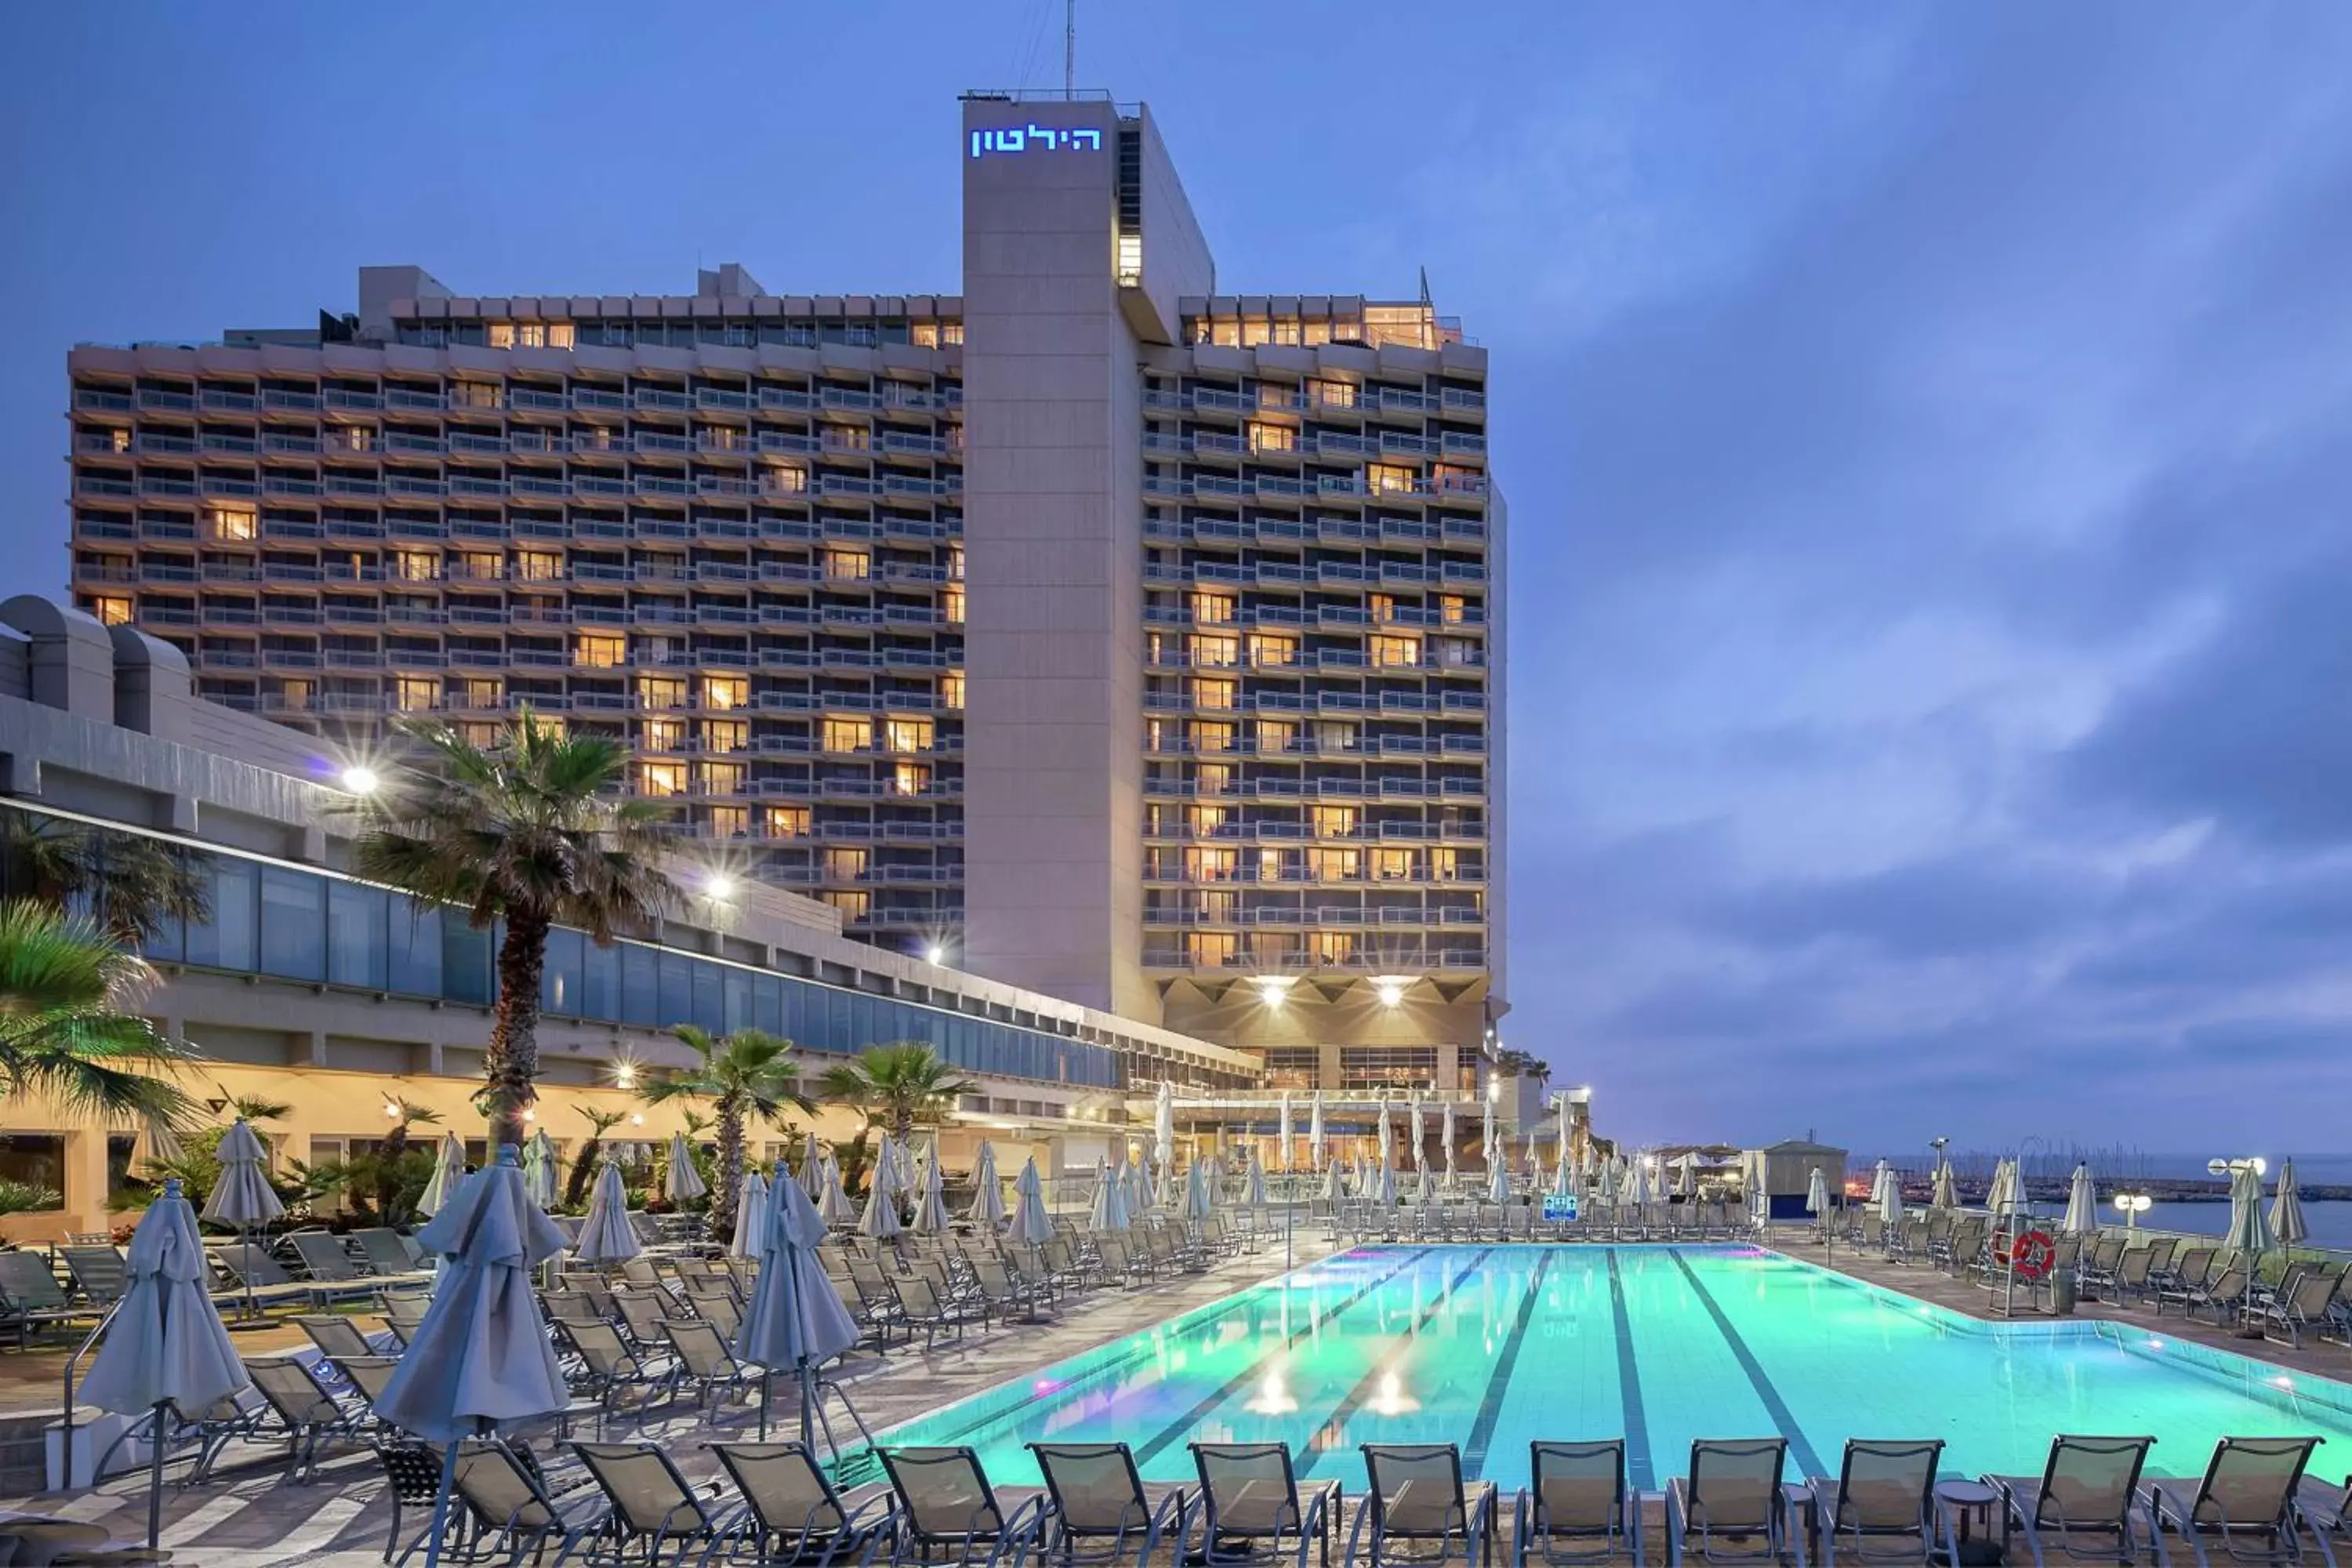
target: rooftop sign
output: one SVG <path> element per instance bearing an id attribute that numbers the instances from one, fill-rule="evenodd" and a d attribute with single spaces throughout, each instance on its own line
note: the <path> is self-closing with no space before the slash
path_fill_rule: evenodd
<path id="1" fill-rule="evenodd" d="M 1103 135 L 1099 130 L 1046 128 L 1032 122 L 1019 128 L 973 130 L 970 134 L 970 156 L 975 160 L 991 153 L 1014 153 L 1055 150 L 1101 150 Z"/>

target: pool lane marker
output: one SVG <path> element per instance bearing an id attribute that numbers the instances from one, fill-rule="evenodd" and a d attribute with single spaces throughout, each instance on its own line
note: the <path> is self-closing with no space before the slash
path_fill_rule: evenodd
<path id="1" fill-rule="evenodd" d="M 1265 1371 L 1294 1345 L 1371 1294 L 1374 1290 L 1428 1256 L 1429 1248 L 1415 1248 L 1393 1268 L 1366 1282 L 1337 1304 L 1312 1316 L 1307 1323 L 1286 1335 L 1279 1346 L 1255 1360 L 1247 1368 L 1226 1380 L 1133 1452 L 1139 1466 L 1146 1464 L 1175 1442 L 1188 1436 L 1215 1409 L 1260 1379 Z"/>
<path id="2" fill-rule="evenodd" d="M 1826 1470 L 1780 1394 L 1732 1322 L 1678 1250 L 1671 1255 L 1699 1300 L 1713 1320 L 1785 1440 L 1803 1476 L 1811 1477 L 1835 1473 Z"/>
<path id="3" fill-rule="evenodd" d="M 1490 1377 L 1464 1452 L 1465 1474 L 1471 1479 L 1483 1479 L 1486 1459 L 1521 1345 L 1541 1296 L 1544 1281 L 1556 1253 L 1542 1252 Z"/>
<path id="4" fill-rule="evenodd" d="M 1316 1428 L 1318 1432 L 1327 1428 L 1342 1428 L 1376 1390 L 1384 1375 L 1393 1372 L 1424 1326 L 1449 1302 L 1453 1293 L 1494 1255 L 1494 1247 L 1481 1249 L 1419 1313 L 1399 1344 L 1370 1369 L 1343 1400 Z M 1309 1443 L 1296 1459 L 1296 1475 L 1302 1479 L 1311 1475 L 1327 1451 Z"/>
<path id="5" fill-rule="evenodd" d="M 1656 1489 L 1655 1468 L 1652 1455 L 1637 1360 L 1633 1345 L 1626 1294 L 1622 1277 L 1618 1249 L 1612 1247 L 1606 1253 L 1619 1373 L 1623 1430 L 1627 1449 L 1628 1476 L 1631 1486 L 1644 1491 Z"/>

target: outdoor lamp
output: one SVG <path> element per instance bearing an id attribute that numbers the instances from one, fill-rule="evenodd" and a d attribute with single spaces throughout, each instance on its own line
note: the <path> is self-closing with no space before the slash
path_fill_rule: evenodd
<path id="1" fill-rule="evenodd" d="M 722 870 L 709 872 L 703 880 L 703 890 L 706 897 L 711 900 L 722 901 L 731 899 L 737 890 L 736 879 L 730 874 Z"/>
<path id="2" fill-rule="evenodd" d="M 934 942 L 928 945 L 925 951 L 925 961 L 935 965 L 943 963 L 946 957 L 945 948 L 940 943 Z"/>
<path id="3" fill-rule="evenodd" d="M 382 781 L 376 771 L 364 765 L 354 764 L 342 769 L 339 781 L 344 792 L 356 795 L 370 795 L 379 788 Z"/>
<path id="4" fill-rule="evenodd" d="M 2125 1216 L 2127 1228 L 2136 1228 L 2138 1217 L 2152 1207 L 2152 1200 L 2147 1194 L 2118 1192 L 2114 1195 L 2112 1202 L 2116 1210 Z"/>

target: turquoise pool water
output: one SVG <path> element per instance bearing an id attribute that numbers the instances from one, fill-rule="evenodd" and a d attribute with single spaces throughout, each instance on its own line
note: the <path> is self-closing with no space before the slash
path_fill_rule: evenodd
<path id="1" fill-rule="evenodd" d="M 2279 1368 L 2167 1340 L 2151 1314 L 2144 1331 L 2103 1333 L 2087 1321 L 1986 1326 L 1780 1256 L 1744 1247 L 1438 1247 L 1368 1248 L 1343 1254 L 892 1429 L 884 1443 L 970 1443 L 1000 1482 L 1034 1481 L 1032 1440 L 1126 1440 L 1150 1479 L 1190 1477 L 1189 1440 L 1283 1440 L 1307 1474 L 1362 1484 L 1359 1443 L 1448 1441 L 1461 1445 L 1467 1470 L 1510 1487 L 1524 1483 L 1531 1439 L 1627 1436 L 1635 1482 L 1653 1487 L 1685 1468 L 1693 1438 L 1786 1435 L 1792 1472 L 1833 1473 L 1845 1438 L 1942 1436 L 1952 1472 L 2038 1473 L 2054 1432 L 2150 1433 L 2159 1438 L 2151 1468 L 2197 1472 L 2221 1435 L 2320 1433 L 2330 1454 L 2352 1462 L 2352 1386 L 2281 1373 Z"/>

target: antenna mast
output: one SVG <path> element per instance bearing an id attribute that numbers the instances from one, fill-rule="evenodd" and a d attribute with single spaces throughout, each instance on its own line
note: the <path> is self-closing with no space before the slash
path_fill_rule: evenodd
<path id="1" fill-rule="evenodd" d="M 1066 0 L 1065 59 L 1065 88 L 1066 100 L 1075 99 L 1075 74 L 1076 37 L 1075 29 L 1076 0 Z"/>

